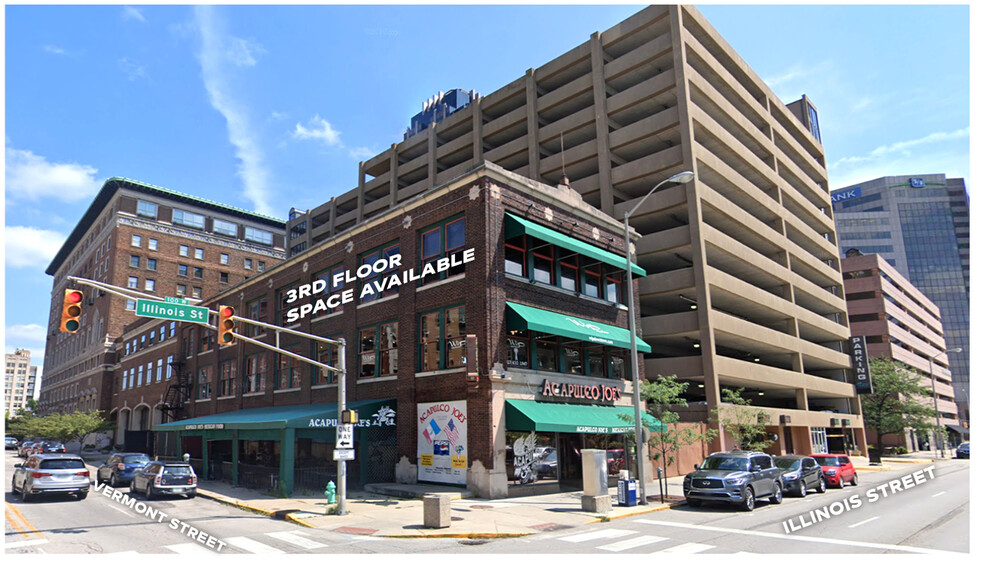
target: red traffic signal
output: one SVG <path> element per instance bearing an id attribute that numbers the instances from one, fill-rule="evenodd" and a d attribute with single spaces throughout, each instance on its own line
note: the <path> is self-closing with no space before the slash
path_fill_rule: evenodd
<path id="1" fill-rule="evenodd" d="M 66 333 L 76 333 L 80 327 L 80 319 L 82 312 L 82 303 L 85 295 L 80 291 L 73 289 L 66 289 L 64 297 L 59 330 Z"/>
<path id="2" fill-rule="evenodd" d="M 218 308 L 218 341 L 219 345 L 229 345 L 235 342 L 236 323 L 234 319 L 236 309 L 230 306 L 220 305 Z"/>

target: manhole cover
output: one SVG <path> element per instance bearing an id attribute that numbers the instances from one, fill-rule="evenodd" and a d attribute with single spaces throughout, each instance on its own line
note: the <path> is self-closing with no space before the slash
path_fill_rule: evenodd
<path id="1" fill-rule="evenodd" d="M 467 539 L 465 540 L 459 540 L 459 544 L 466 545 L 481 545 L 485 544 L 489 542 L 489 540 L 479 539 Z"/>
<path id="2" fill-rule="evenodd" d="M 476 509 L 490 509 L 494 508 L 493 506 L 489 505 L 473 505 L 469 508 Z"/>

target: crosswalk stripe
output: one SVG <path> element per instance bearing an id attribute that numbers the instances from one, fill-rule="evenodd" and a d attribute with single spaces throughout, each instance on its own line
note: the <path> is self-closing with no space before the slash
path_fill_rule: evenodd
<path id="1" fill-rule="evenodd" d="M 714 547 L 715 546 L 697 543 L 684 543 L 679 545 L 673 546 L 654 553 L 691 554 L 693 554 L 705 551 Z"/>
<path id="2" fill-rule="evenodd" d="M 234 537 L 226 540 L 228 544 L 244 550 L 250 553 L 259 554 L 282 554 L 286 552 L 274 547 L 258 542 L 246 537 Z"/>
<path id="3" fill-rule="evenodd" d="M 669 538 L 647 535 L 640 536 L 602 546 L 597 547 L 597 549 L 616 552 L 664 541 Z"/>
<path id="4" fill-rule="evenodd" d="M 322 543 L 304 538 L 297 534 L 284 531 L 286 532 L 273 532 L 267 533 L 267 535 L 288 543 L 299 546 L 305 549 L 315 549 L 323 547 L 327 547 L 327 545 Z"/>
<path id="5" fill-rule="evenodd" d="M 163 547 L 177 554 L 196 555 L 215 555 L 216 552 L 198 543 L 187 543 L 185 544 L 180 544 L 165 546 Z"/>
<path id="6" fill-rule="evenodd" d="M 609 529 L 602 529 L 590 532 L 559 538 L 560 540 L 575 543 L 598 539 L 602 539 L 615 538 L 637 533 L 637 532 L 631 530 Z"/>

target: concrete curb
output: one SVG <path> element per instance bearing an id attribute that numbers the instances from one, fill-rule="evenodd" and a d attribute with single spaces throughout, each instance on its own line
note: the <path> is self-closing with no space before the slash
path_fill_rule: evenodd
<path id="1" fill-rule="evenodd" d="M 683 506 L 687 504 L 686 501 L 676 501 L 678 502 L 663 503 L 650 508 L 644 508 L 628 512 L 614 516 L 608 516 L 597 518 L 585 523 L 588 524 L 603 522 L 656 512 L 663 511 L 679 506 Z"/>
<path id="2" fill-rule="evenodd" d="M 377 537 L 401 539 L 436 539 L 440 538 L 449 539 L 492 539 L 517 538 L 532 535 L 536 532 L 529 532 L 525 533 L 519 532 L 517 533 L 453 533 L 443 534 L 386 534 Z"/>

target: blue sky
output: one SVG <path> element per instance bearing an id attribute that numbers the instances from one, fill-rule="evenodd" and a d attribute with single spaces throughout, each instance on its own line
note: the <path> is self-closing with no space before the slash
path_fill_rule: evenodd
<path id="1" fill-rule="evenodd" d="M 5 348 L 28 347 L 40 364 L 52 281 L 44 270 L 105 179 L 119 175 L 285 219 L 290 207 L 311 208 L 357 185 L 357 163 L 399 142 L 411 118 L 436 91 L 455 88 L 490 93 L 640 10 L 640 6 L 212 6 L 5 6 Z M 701 12 L 756 72 L 787 103 L 807 94 L 818 108 L 832 189 L 884 175 L 941 173 L 969 179 L 969 8 L 965 6 L 713 6 L 700 6 Z"/>

